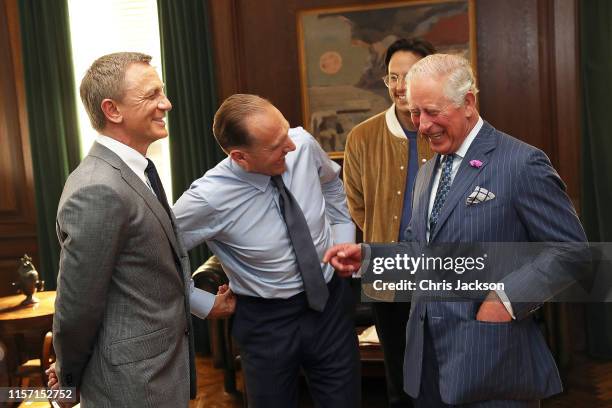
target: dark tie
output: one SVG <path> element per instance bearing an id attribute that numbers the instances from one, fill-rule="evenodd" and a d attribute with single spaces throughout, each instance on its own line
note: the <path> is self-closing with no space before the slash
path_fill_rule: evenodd
<path id="1" fill-rule="evenodd" d="M 147 158 L 148 164 L 145 170 L 147 177 L 154 192 L 160 202 L 168 214 L 170 218 L 172 218 L 170 215 L 170 208 L 162 185 L 161 180 L 154 164 L 151 160 Z"/>
<path id="2" fill-rule="evenodd" d="M 433 235 L 440 213 L 445 201 L 451 186 L 451 182 L 452 166 L 455 155 L 453 153 L 445 156 L 443 163 L 442 173 L 440 179 L 429 220 L 430 230 L 429 228 L 430 238 Z"/>
<path id="3" fill-rule="evenodd" d="M 279 193 L 279 204 L 289 235 L 295 254 L 299 269 L 303 282 L 306 295 L 310 308 L 317 311 L 323 311 L 326 303 L 329 296 L 329 292 L 322 273 L 319 257 L 315 247 L 304 215 L 299 205 L 291 193 L 286 189 L 281 176 L 273 176 L 272 179 Z"/>
<path id="4" fill-rule="evenodd" d="M 151 160 L 147 158 L 148 164 L 145 170 L 145 174 L 146 174 L 150 184 L 155 194 L 167 213 L 172 224 L 171 211 L 166 197 L 164 189 L 154 164 Z M 175 252 L 173 251 L 175 263 L 180 277 L 183 279 L 183 276 L 181 263 Z"/>

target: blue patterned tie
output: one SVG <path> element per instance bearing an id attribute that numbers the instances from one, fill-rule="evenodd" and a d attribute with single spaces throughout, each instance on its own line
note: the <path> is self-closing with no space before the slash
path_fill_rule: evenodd
<path id="1" fill-rule="evenodd" d="M 453 154 L 447 154 L 444 159 L 442 172 L 434 201 L 434 203 L 429 220 L 429 227 L 430 239 L 433 234 L 441 211 L 451 186 L 452 165 L 455 155 Z"/>

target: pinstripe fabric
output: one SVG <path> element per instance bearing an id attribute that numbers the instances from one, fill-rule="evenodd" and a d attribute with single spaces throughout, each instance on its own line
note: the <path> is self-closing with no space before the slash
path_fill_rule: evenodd
<path id="1" fill-rule="evenodd" d="M 189 308 L 189 261 L 170 218 L 156 197 L 119 157 L 102 145 L 95 143 L 89 154 L 67 180 L 59 205 L 56 230 L 62 247 L 53 329 L 54 345 L 57 356 L 57 373 L 62 385 L 81 387 L 81 407 L 187 407 L 190 394 L 190 385 L 195 388 L 193 341 Z"/>
<path id="2" fill-rule="evenodd" d="M 474 320 L 480 303 L 468 302 L 419 302 L 419 292 L 413 296 L 413 304 L 406 331 L 407 344 L 404 364 L 406 393 L 417 398 L 423 381 L 433 381 L 420 376 L 430 362 L 423 356 L 426 324 L 429 331 L 438 369 L 437 378 L 440 396 L 445 403 L 457 405 L 496 400 L 495 406 L 503 406 L 501 400 L 538 400 L 560 392 L 562 385 L 553 359 L 531 316 L 532 312 L 544 302 L 542 287 L 552 290 L 564 286 L 553 273 L 547 273 L 545 266 L 555 254 L 545 255 L 541 261 L 504 279 L 506 293 L 510 301 L 517 298 L 534 300 L 529 303 L 511 303 L 517 320 L 510 323 L 487 323 Z M 461 163 L 438 219 L 436 228 L 430 238 L 432 242 L 583 242 L 586 238 L 571 202 L 565 192 L 565 187 L 544 153 L 533 147 L 496 130 L 485 122 Z M 427 213 L 434 170 L 440 159 L 437 155 L 420 169 L 415 185 L 413 218 L 407 230 L 408 240 L 426 242 Z M 468 206 L 466 200 L 477 185 L 495 194 L 495 199 Z M 479 169 L 468 165 L 471 160 L 479 160 L 484 163 Z M 372 257 L 378 256 L 373 245 Z"/>

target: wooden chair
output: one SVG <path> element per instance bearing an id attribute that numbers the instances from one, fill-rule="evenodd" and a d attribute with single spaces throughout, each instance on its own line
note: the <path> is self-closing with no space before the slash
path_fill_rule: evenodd
<path id="1" fill-rule="evenodd" d="M 17 386 L 22 387 L 27 387 L 30 385 L 30 381 L 32 377 L 40 376 L 42 386 L 47 384 L 45 372 L 55 360 L 55 355 L 52 342 L 52 332 L 47 332 L 44 338 L 42 348 L 41 355 L 40 353 L 41 358 L 31 359 L 18 366 L 13 376 L 18 380 Z"/>

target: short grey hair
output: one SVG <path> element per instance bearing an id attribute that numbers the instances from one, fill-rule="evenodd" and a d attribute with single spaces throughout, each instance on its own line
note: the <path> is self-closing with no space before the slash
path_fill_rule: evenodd
<path id="1" fill-rule="evenodd" d="M 421 76 L 428 76 L 437 77 L 445 80 L 444 87 L 444 92 L 447 98 L 451 100 L 456 106 L 463 106 L 465 95 L 470 92 L 476 95 L 478 90 L 472 68 L 469 62 L 461 56 L 449 54 L 432 54 L 418 61 L 412 66 L 407 75 L 407 81 L 409 84 L 412 80 Z"/>
<path id="2" fill-rule="evenodd" d="M 104 99 L 108 99 L 121 100 L 125 94 L 125 73 L 130 65 L 136 63 L 149 64 L 152 58 L 150 55 L 134 52 L 121 52 L 105 55 L 94 61 L 85 74 L 81 82 L 80 89 L 80 93 L 81 99 L 90 119 L 93 128 L 98 131 L 102 131 L 106 125 L 106 118 L 101 108 L 101 104 Z"/>

